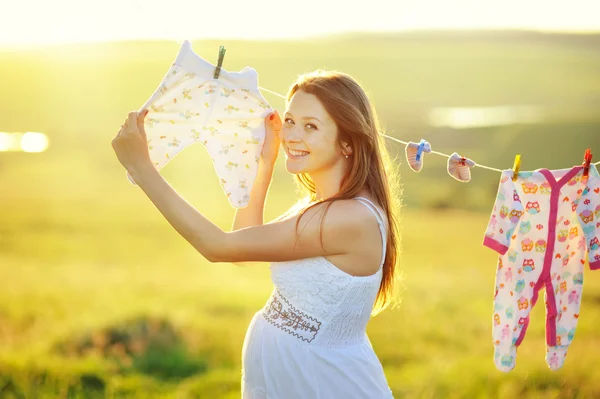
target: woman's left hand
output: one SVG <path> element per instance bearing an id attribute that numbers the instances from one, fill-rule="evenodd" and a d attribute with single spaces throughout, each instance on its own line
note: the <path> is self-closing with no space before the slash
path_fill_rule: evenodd
<path id="1" fill-rule="evenodd" d="M 115 137 L 112 141 L 112 146 L 120 163 L 122 164 L 132 177 L 148 166 L 152 166 L 152 162 L 149 155 L 147 140 L 144 124 L 144 119 L 148 112 L 146 109 L 141 112 L 133 111 L 129 113 L 128 117 Z"/>

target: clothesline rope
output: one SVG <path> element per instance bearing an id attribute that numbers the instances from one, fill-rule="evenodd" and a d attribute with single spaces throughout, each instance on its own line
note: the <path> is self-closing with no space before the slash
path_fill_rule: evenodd
<path id="1" fill-rule="evenodd" d="M 283 95 L 274 91 L 267 89 L 263 87 L 259 86 L 259 89 L 268 92 L 285 100 L 287 100 L 286 96 Z M 402 144 L 404 145 L 408 145 L 409 143 L 387 135 L 382 133 L 379 133 L 383 136 L 387 138 Z M 483 165 L 475 164 L 474 166 L 499 172 L 500 172 L 501 174 L 502 170 L 495 168 L 490 167 Z M 444 153 L 432 150 L 431 153 L 443 156 L 447 158 L 451 158 L 451 155 Z"/>
<path id="2" fill-rule="evenodd" d="M 259 86 L 259 89 L 270 93 L 279 97 L 285 100 L 287 100 L 286 96 L 285 96 L 281 94 L 270 90 L 263 87 Z"/>
<path id="3" fill-rule="evenodd" d="M 502 173 L 503 170 L 475 163 L 474 167 L 477 167 L 485 169 Z M 281 98 L 287 100 L 287 98 L 283 95 L 274 91 L 267 89 L 263 87 L 259 86 L 259 89 L 268 92 Z M 409 143 L 387 135 L 382 133 L 379 133 L 383 136 L 387 138 L 402 144 L 407 146 Z M 442 152 L 431 150 L 431 153 L 449 158 L 452 156 Z M 595 165 L 600 165 L 600 161 L 593 164 Z"/>
<path id="4" fill-rule="evenodd" d="M 152 14 L 139 4 L 137 0 L 131 0 L 135 5 L 143 11 L 160 26 L 166 27 L 170 28 L 172 32 L 177 32 L 176 36 L 179 39 L 174 39 L 180 46 L 188 35 L 183 34 L 183 30 L 179 29 L 174 29 L 174 25 L 167 24 L 163 21 L 158 21 L 158 19 Z M 279 93 L 263 87 L 262 86 L 258 86 L 259 89 L 272 94 L 285 100 L 287 100 L 286 96 Z M 475 163 L 474 167 L 477 167 L 485 169 L 502 173 L 503 170 Z M 409 143 L 387 135 L 382 133 L 380 133 L 382 136 L 407 146 Z M 434 154 L 449 158 L 452 156 L 442 152 L 432 150 L 431 153 Z M 596 166 L 600 165 L 600 161 L 592 164 Z"/>

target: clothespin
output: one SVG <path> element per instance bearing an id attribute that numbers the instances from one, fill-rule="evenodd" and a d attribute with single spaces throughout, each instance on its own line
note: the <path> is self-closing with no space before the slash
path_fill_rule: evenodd
<path id="1" fill-rule="evenodd" d="M 221 69 L 226 50 L 224 46 L 221 45 L 219 48 L 219 54 L 216 68 L 215 69 L 214 75 L 214 79 L 218 79 L 220 74 Z"/>
<path id="2" fill-rule="evenodd" d="M 519 171 L 521 164 L 521 155 L 519 154 L 517 154 L 515 158 L 515 161 L 513 167 L 513 173 L 512 180 L 515 181 L 517 180 Z"/>
<path id="3" fill-rule="evenodd" d="M 584 161 L 582 165 L 584 166 L 583 178 L 586 179 L 588 178 L 589 170 L 592 158 L 592 154 L 590 149 L 586 149 L 584 156 Z"/>
<path id="4" fill-rule="evenodd" d="M 418 147 L 416 157 L 416 161 L 420 161 L 421 155 L 424 149 L 426 142 L 426 140 L 422 139 L 421 140 Z"/>

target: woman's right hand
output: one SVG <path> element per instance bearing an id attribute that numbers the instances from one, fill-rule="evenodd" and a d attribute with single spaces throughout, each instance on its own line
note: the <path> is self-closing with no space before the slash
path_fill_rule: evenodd
<path id="1" fill-rule="evenodd" d="M 265 117 L 265 123 L 266 133 L 260 160 L 267 165 L 273 166 L 277 159 L 280 146 L 280 136 L 282 128 L 282 122 L 278 113 L 275 109 L 274 111 Z"/>

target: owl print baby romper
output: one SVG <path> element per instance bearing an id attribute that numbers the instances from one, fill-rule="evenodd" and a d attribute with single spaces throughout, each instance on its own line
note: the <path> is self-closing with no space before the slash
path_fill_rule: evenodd
<path id="1" fill-rule="evenodd" d="M 507 170 L 502 173 L 494 208 L 485 233 L 484 245 L 499 253 L 494 301 L 493 328 L 494 362 L 499 370 L 507 372 L 515 367 L 517 347 L 522 343 L 529 323 L 529 313 L 538 300 L 539 291 L 545 289 L 546 317 L 546 362 L 551 370 L 556 370 L 563 366 L 568 347 L 573 340 L 579 315 L 583 283 L 583 269 L 587 253 L 590 269 L 600 269 L 600 178 L 595 165 L 590 165 L 587 178 L 582 166 L 559 170 L 540 169 L 532 172 L 520 172 L 516 181 L 512 181 L 512 170 Z"/>

